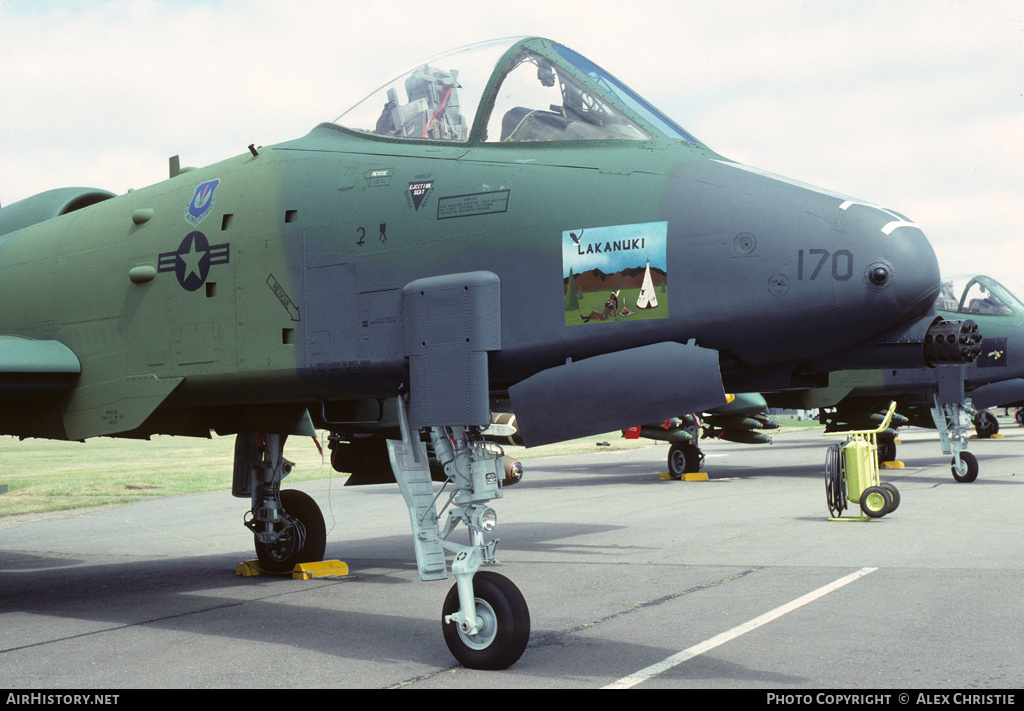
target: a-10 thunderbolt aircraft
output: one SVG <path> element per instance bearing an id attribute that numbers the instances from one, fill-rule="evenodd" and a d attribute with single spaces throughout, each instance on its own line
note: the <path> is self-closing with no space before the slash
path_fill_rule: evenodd
<path id="1" fill-rule="evenodd" d="M 823 408 L 822 419 L 828 431 L 851 429 L 874 429 L 892 400 L 897 402 L 898 423 L 937 429 L 943 453 L 952 454 L 951 471 L 957 482 L 972 482 L 978 477 L 979 467 L 976 457 L 966 449 L 968 426 L 972 418 L 979 436 L 990 436 L 998 430 L 998 422 L 986 408 L 1012 405 L 1024 401 L 1024 303 L 1001 283 L 985 275 L 961 275 L 943 279 L 936 303 L 936 313 L 946 319 L 968 318 L 975 322 L 984 336 L 980 344 L 980 355 L 973 363 L 956 368 L 860 370 L 830 373 L 829 387 L 767 394 L 766 399 L 775 407 Z M 895 427 L 878 438 L 880 459 L 889 460 L 896 458 Z"/>
<path id="2" fill-rule="evenodd" d="M 505 470 L 497 448 L 480 437 L 492 410 L 515 412 L 527 446 L 618 429 L 724 405 L 726 392 L 747 392 L 807 382 L 836 367 L 896 367 L 970 359 L 970 325 L 937 321 L 931 310 L 940 283 L 936 258 L 921 229 L 897 213 L 767 174 L 722 158 L 588 59 L 559 43 L 518 38 L 480 44 L 418 66 L 342 115 L 294 141 L 257 147 L 206 168 L 173 171 L 169 180 L 119 196 L 101 190 L 71 188 L 42 193 L 0 210 L 0 380 L 4 401 L 0 431 L 28 438 L 236 434 L 234 494 L 251 498 L 248 520 L 262 566 L 278 571 L 324 555 L 324 518 L 308 495 L 279 488 L 291 465 L 282 455 L 285 437 L 329 429 L 339 468 L 378 433 L 410 511 L 418 568 L 423 579 L 445 579 L 450 551 L 455 582 L 442 608 L 443 634 L 454 656 L 467 667 L 503 668 L 517 661 L 529 639 L 529 610 L 509 579 L 478 568 L 495 560 L 493 500 L 501 497 Z M 449 484 L 443 498 L 431 487 L 426 441 Z M 615 290 L 633 315 L 604 308 Z M 449 538 L 460 522 L 468 527 L 468 545 Z M 655 296 L 637 304 L 649 271 Z M 435 499 L 448 502 L 448 522 L 440 526 Z"/>

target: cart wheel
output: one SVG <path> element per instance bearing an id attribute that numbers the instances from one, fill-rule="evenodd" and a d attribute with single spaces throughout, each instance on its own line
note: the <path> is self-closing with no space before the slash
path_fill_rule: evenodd
<path id="1" fill-rule="evenodd" d="M 898 489 L 892 484 L 888 482 L 880 483 L 880 487 L 890 494 L 891 501 L 890 506 L 886 513 L 891 513 L 897 509 L 900 503 L 901 499 Z"/>
<path id="2" fill-rule="evenodd" d="M 872 518 L 879 518 L 885 515 L 890 509 L 892 499 L 887 491 L 879 486 L 871 486 L 863 491 L 860 498 L 860 505 L 864 514 Z"/>
<path id="3" fill-rule="evenodd" d="M 976 457 L 971 453 L 967 451 L 961 451 L 960 456 L 961 462 L 965 468 L 963 473 L 958 473 L 956 463 L 956 456 L 951 461 L 951 469 L 953 477 L 957 482 L 968 483 L 975 481 L 978 475 L 978 463 Z"/>

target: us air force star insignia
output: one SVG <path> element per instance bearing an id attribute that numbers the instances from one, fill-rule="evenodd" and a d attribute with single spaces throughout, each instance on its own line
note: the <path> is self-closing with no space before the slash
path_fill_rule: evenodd
<path id="1" fill-rule="evenodd" d="M 208 278 L 211 266 L 229 263 L 229 243 L 211 246 L 203 233 L 195 231 L 188 234 L 182 241 L 176 251 L 160 253 L 158 263 L 158 272 L 175 272 L 179 284 L 187 291 L 193 292 L 202 287 Z"/>

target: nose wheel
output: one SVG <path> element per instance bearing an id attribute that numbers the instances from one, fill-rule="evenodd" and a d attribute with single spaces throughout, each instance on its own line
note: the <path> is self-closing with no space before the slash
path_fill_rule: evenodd
<path id="1" fill-rule="evenodd" d="M 976 457 L 971 452 L 965 451 L 959 451 L 959 463 L 956 455 L 951 461 L 951 471 L 954 478 L 957 482 L 968 483 L 975 481 L 978 475 L 979 467 Z"/>
<path id="2" fill-rule="evenodd" d="M 530 615 L 525 599 L 517 587 L 504 576 L 488 571 L 479 571 L 472 577 L 478 629 L 475 634 L 468 634 L 457 621 L 445 621 L 460 610 L 460 600 L 457 585 L 453 585 L 445 600 L 442 613 L 442 626 L 444 639 L 451 653 L 465 667 L 486 670 L 498 670 L 507 668 L 518 660 L 528 644 L 530 631 Z"/>

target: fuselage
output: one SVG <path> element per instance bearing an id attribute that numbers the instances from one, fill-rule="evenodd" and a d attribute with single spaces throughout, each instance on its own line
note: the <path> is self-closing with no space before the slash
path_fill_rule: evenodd
<path id="1" fill-rule="evenodd" d="M 898 214 L 730 162 L 688 136 L 670 137 L 602 97 L 610 128 L 570 110 L 572 96 L 598 90 L 560 66 L 566 107 L 555 111 L 508 109 L 499 142 L 486 96 L 501 85 L 501 60 L 473 120 L 460 114 L 452 130 L 459 141 L 387 136 L 325 123 L 298 140 L 258 149 L 0 236 L 0 289 L 11 308 L 0 314 L 0 334 L 60 342 L 78 357 L 82 370 L 71 395 L 43 403 L 29 403 L 0 421 L 3 431 L 79 438 L 96 434 L 201 433 L 265 428 L 305 410 L 323 411 L 322 403 L 393 397 L 409 385 L 408 315 L 403 316 L 402 291 L 417 279 L 473 272 L 492 274 L 500 284 L 500 306 L 489 312 L 501 341 L 488 347 L 488 386 L 498 393 L 542 370 L 577 360 L 657 343 L 692 343 L 719 352 L 723 373 L 779 371 L 853 346 L 927 314 L 938 291 L 938 262 L 922 231 Z M 528 39 L 509 70 L 552 62 L 576 55 L 545 41 Z M 433 116 L 425 109 L 422 121 L 459 111 L 447 87 Z M 453 81 L 425 67 L 416 81 Z M 404 115 L 389 101 L 381 118 Z"/>
<path id="2" fill-rule="evenodd" d="M 492 271 L 501 281 L 501 351 L 491 355 L 491 382 L 500 389 L 546 367 L 618 349 L 666 341 L 689 342 L 728 352 L 753 367 L 792 362 L 852 345 L 920 313 L 936 294 L 935 257 L 920 230 L 908 225 L 888 235 L 882 230 L 893 218 L 875 207 L 843 207 L 846 199 L 754 172 L 688 144 L 602 146 L 598 149 L 437 146 L 382 144 L 324 125 L 302 139 L 191 172 L 3 237 L 0 271 L 8 301 L 26 305 L 0 314 L 0 332 L 38 339 L 59 339 L 82 361 L 81 386 L 152 374 L 161 379 L 184 378 L 167 405 L 201 407 L 392 395 L 407 376 L 399 316 L 402 287 L 419 277 L 478 270 Z M 666 268 L 659 270 L 660 309 L 654 318 L 623 302 L 631 314 L 583 324 L 566 311 L 565 263 L 573 249 L 584 266 L 595 254 L 658 253 Z M 889 266 L 893 279 L 882 288 L 871 287 L 865 274 L 878 262 Z M 637 225 L 655 225 L 664 242 L 652 247 L 629 231 Z M 185 218 L 203 187 L 213 186 L 198 217 Z M 130 278 L 145 268 L 156 270 L 150 281 Z M 579 243 L 566 246 L 564 232 L 580 232 Z M 137 225 L 132 216 L 147 209 L 153 217 Z M 591 291 L 604 275 L 585 273 Z"/>

